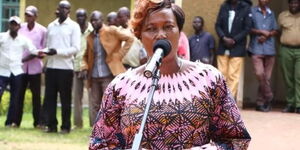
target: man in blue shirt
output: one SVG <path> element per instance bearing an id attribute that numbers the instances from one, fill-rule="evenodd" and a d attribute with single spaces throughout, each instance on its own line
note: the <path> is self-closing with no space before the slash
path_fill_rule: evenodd
<path id="1" fill-rule="evenodd" d="M 195 62 L 197 60 L 207 64 L 212 64 L 213 60 L 213 52 L 215 48 L 215 42 L 213 37 L 210 33 L 203 31 L 204 21 L 205 20 L 201 17 L 199 16 L 195 16 L 193 22 L 193 27 L 195 32 L 196 33 L 189 38 L 190 53 L 190 57 L 191 61 Z"/>
<path id="2" fill-rule="evenodd" d="M 250 43 L 249 52 L 250 52 L 255 74 L 257 77 L 259 84 L 256 110 L 266 112 L 270 110 L 270 104 L 273 97 L 272 88 L 271 90 L 270 81 L 271 75 L 275 60 L 275 39 L 274 37 L 277 33 L 277 29 L 278 29 L 274 13 L 270 9 L 268 6 L 269 0 L 259 0 L 259 4 L 251 9 L 252 17 L 251 42 Z"/>

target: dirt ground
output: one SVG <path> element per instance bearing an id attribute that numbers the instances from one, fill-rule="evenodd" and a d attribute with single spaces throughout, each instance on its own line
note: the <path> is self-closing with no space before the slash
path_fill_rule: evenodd
<path id="1" fill-rule="evenodd" d="M 242 117 L 249 132 L 252 138 L 250 145 L 248 150 L 300 150 L 300 114 L 292 113 L 282 113 L 279 109 L 267 113 L 254 111 L 254 110 L 241 110 Z"/>

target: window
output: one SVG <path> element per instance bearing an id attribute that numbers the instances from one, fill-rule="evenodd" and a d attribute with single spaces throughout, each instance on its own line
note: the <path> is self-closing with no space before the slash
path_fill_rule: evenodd
<path id="1" fill-rule="evenodd" d="M 19 1 L 21 0 L 3 0 L 2 3 L 1 5 L 0 3 L 0 10 L 2 11 L 0 15 L 1 19 L 0 25 L 1 29 L 1 32 L 3 32 L 7 30 L 8 28 L 8 19 L 12 16 L 19 16 Z"/>

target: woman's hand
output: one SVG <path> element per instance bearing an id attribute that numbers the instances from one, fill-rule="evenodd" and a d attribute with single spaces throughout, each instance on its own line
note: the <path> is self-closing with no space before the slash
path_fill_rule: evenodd
<path id="1" fill-rule="evenodd" d="M 211 144 L 211 143 L 207 144 L 197 147 L 195 147 L 188 149 L 184 149 L 187 150 L 217 150 L 217 147 L 216 146 Z"/>

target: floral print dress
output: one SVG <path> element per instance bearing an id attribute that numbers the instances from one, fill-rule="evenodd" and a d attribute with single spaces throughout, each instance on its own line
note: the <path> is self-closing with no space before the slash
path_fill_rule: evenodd
<path id="1" fill-rule="evenodd" d="M 191 63 L 191 65 L 182 71 L 172 75 L 162 75 L 158 83 L 159 87 L 155 92 L 143 134 L 141 146 L 146 149 L 159 149 L 161 150 L 186 149 L 203 145 L 208 143 L 212 143 L 217 146 L 217 149 L 224 150 L 246 150 L 251 139 L 246 129 L 242 120 L 235 101 L 231 96 L 222 75 L 212 66 L 200 63 Z M 153 79 L 147 79 L 135 69 L 119 75 L 111 82 L 106 91 L 103 98 L 101 107 L 98 114 L 96 123 L 94 125 L 90 141 L 89 150 L 107 149 L 131 149 L 135 135 L 138 131 L 142 119 L 147 97 Z"/>

